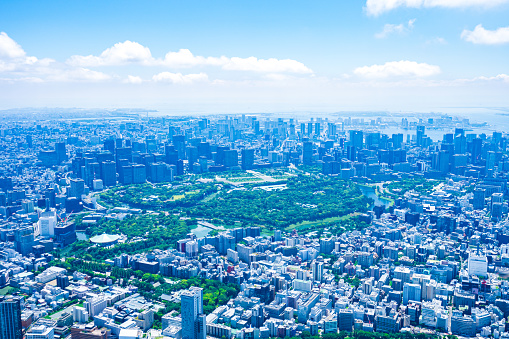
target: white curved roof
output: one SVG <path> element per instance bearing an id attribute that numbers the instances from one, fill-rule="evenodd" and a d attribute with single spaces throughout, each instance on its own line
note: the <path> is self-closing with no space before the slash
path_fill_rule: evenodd
<path id="1" fill-rule="evenodd" d="M 105 234 L 100 235 L 90 238 L 90 241 L 94 243 L 104 244 L 107 243 L 111 243 L 116 241 L 121 238 L 119 235 L 111 235 L 107 234 L 103 233 Z"/>

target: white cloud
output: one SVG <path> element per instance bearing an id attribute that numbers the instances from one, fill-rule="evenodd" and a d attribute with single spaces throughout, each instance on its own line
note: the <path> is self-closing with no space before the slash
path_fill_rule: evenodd
<path id="1" fill-rule="evenodd" d="M 436 37 L 432 39 L 426 41 L 426 44 L 434 44 L 443 45 L 447 45 L 448 43 L 444 38 L 440 37 Z"/>
<path id="2" fill-rule="evenodd" d="M 509 0 L 367 0 L 366 3 L 365 9 L 368 15 L 377 16 L 381 14 L 395 9 L 399 7 L 420 8 L 430 8 L 434 7 L 453 8 L 478 7 L 491 7 L 506 3 L 509 3 Z"/>
<path id="3" fill-rule="evenodd" d="M 180 73 L 162 72 L 153 76 L 152 80 L 156 82 L 167 82 L 177 84 L 190 84 L 196 82 L 208 82 L 208 77 L 206 73 L 190 74 L 184 75 Z"/>
<path id="4" fill-rule="evenodd" d="M 233 57 L 222 68 L 226 70 L 248 71 L 275 73 L 294 73 L 307 74 L 312 73 L 312 70 L 307 67 L 303 64 L 297 61 L 289 59 L 279 60 L 274 58 L 268 59 L 258 59 L 254 57 L 243 58 Z"/>
<path id="5" fill-rule="evenodd" d="M 354 70 L 354 74 L 368 78 L 406 77 L 426 77 L 439 74 L 441 71 L 439 66 L 431 65 L 424 63 L 419 63 L 412 61 L 403 61 L 392 62 L 388 62 L 382 65 L 375 65 L 359 67 Z"/>
<path id="6" fill-rule="evenodd" d="M 221 57 L 209 57 L 197 56 L 193 55 L 191 51 L 187 49 L 181 49 L 177 52 L 168 52 L 165 56 L 161 63 L 163 65 L 169 67 L 177 68 L 181 68 L 199 66 L 221 66 L 225 64 L 229 61 L 229 58 L 223 56 Z"/>
<path id="7" fill-rule="evenodd" d="M 143 81 L 141 77 L 137 76 L 128 75 L 126 79 L 125 78 L 124 83 L 137 84 L 141 84 Z"/>
<path id="8" fill-rule="evenodd" d="M 377 38 L 384 38 L 393 33 L 401 34 L 410 32 L 413 29 L 416 19 L 410 19 L 406 25 L 402 23 L 402 24 L 397 25 L 393 24 L 386 24 L 381 32 L 375 34 L 376 39 Z"/>
<path id="9" fill-rule="evenodd" d="M 75 68 L 71 69 L 54 69 L 52 73 L 47 78 L 48 81 L 58 81 L 62 82 L 75 81 L 80 81 L 95 82 L 107 80 L 110 80 L 112 77 L 104 73 L 92 70 L 85 68 Z"/>
<path id="10" fill-rule="evenodd" d="M 76 55 L 71 57 L 68 61 L 69 64 L 74 66 L 91 67 L 115 65 L 122 65 L 132 63 L 153 64 L 154 62 L 149 48 L 138 43 L 127 40 L 128 41 L 117 43 L 113 46 L 103 51 L 100 56 L 89 55 L 87 56 L 82 56 Z"/>
<path id="11" fill-rule="evenodd" d="M 0 32 L 0 59 L 16 59 L 25 58 L 26 54 L 22 47 L 13 40 L 4 32 Z"/>
<path id="12" fill-rule="evenodd" d="M 464 40 L 476 44 L 486 44 L 490 45 L 499 44 L 509 43 L 509 27 L 502 27 L 495 30 L 487 30 L 480 24 L 475 27 L 474 31 L 464 30 L 463 31 L 460 37 Z"/>
<path id="13" fill-rule="evenodd" d="M 482 76 L 472 79 L 472 81 L 499 81 L 508 82 L 509 84 L 509 75 L 505 74 L 498 74 L 500 75 L 490 77 Z"/>
<path id="14" fill-rule="evenodd" d="M 118 43 L 102 52 L 99 56 L 90 55 L 86 56 L 75 55 L 68 59 L 67 63 L 73 66 L 88 67 L 109 66 L 131 64 L 140 64 L 148 66 L 162 66 L 170 68 L 184 68 L 204 66 L 211 66 L 220 67 L 225 70 L 243 71 L 247 71 L 267 73 L 290 73 L 309 74 L 314 72 L 310 69 L 300 62 L 290 59 L 278 59 L 274 58 L 266 59 L 259 59 L 255 57 L 239 58 L 241 57 L 215 57 L 195 56 L 189 49 L 181 49 L 176 52 L 168 52 L 163 59 L 157 59 L 152 57 L 150 49 L 136 42 L 126 41 L 122 43 Z"/>

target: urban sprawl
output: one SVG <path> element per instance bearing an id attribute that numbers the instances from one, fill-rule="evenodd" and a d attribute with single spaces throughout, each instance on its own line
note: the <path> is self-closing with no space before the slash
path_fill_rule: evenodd
<path id="1" fill-rule="evenodd" d="M 222 115 L 199 117 L 153 117 L 140 112 L 118 112 L 68 117 L 51 114 L 2 118 L 0 125 L 0 339 L 107 339 L 173 338 L 178 339 L 232 338 L 247 339 L 274 338 L 391 338 L 478 337 L 509 338 L 509 308 L 508 135 L 494 126 L 470 123 L 468 119 L 438 114 L 398 116 L 354 117 L 342 114 L 311 118 L 256 114 Z"/>

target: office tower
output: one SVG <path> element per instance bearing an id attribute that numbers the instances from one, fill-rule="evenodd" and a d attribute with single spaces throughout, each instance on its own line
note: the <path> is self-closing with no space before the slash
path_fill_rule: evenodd
<path id="1" fill-rule="evenodd" d="M 189 164 L 189 168 L 192 168 L 192 165 L 198 160 L 199 156 L 198 148 L 194 146 L 187 146 L 186 149 L 188 162 Z"/>
<path id="2" fill-rule="evenodd" d="M 150 136 L 146 136 L 145 141 L 146 147 L 146 151 L 150 153 L 152 153 L 156 151 L 157 149 L 157 142 L 154 135 Z"/>
<path id="3" fill-rule="evenodd" d="M 23 339 L 21 316 L 21 302 L 22 298 L 14 296 L 0 296 L 0 338 L 5 339 Z"/>
<path id="4" fill-rule="evenodd" d="M 254 149 L 243 149 L 241 153 L 242 157 L 241 161 L 242 163 L 242 170 L 248 170 L 253 168 L 254 160 Z"/>
<path id="5" fill-rule="evenodd" d="M 32 246 L 36 245 L 34 231 L 34 227 L 30 225 L 31 226 L 21 226 L 14 231 L 14 240 L 15 250 L 21 254 L 25 256 L 32 252 Z"/>
<path id="6" fill-rule="evenodd" d="M 323 262 L 314 261 L 311 266 L 312 268 L 313 280 L 316 281 L 321 281 L 323 277 Z"/>
<path id="7" fill-rule="evenodd" d="M 465 136 L 460 134 L 459 135 L 455 135 L 454 142 L 454 150 L 455 154 L 464 154 L 466 153 L 467 145 L 467 140 Z"/>
<path id="8" fill-rule="evenodd" d="M 76 178 L 78 179 L 71 179 L 70 182 L 70 188 L 69 197 L 74 197 L 81 200 L 81 197 L 84 193 L 85 187 L 85 183 L 83 179 Z"/>
<path id="9" fill-rule="evenodd" d="M 141 164 L 134 164 L 136 165 L 132 165 L 132 183 L 134 184 L 138 184 L 145 183 L 146 181 L 146 166 Z"/>
<path id="10" fill-rule="evenodd" d="M 103 142 L 103 149 L 109 151 L 113 154 L 115 153 L 115 140 L 113 139 L 108 139 Z"/>
<path id="11" fill-rule="evenodd" d="M 301 136 L 305 134 L 305 128 L 306 130 L 305 125 L 305 123 L 301 123 L 300 126 L 300 130 Z"/>
<path id="12" fill-rule="evenodd" d="M 177 151 L 178 155 L 178 159 L 184 159 L 185 157 L 185 135 L 177 135 L 173 137 L 173 139 L 174 149 Z"/>
<path id="13" fill-rule="evenodd" d="M 165 148 L 165 162 L 171 165 L 177 165 L 179 159 L 179 155 L 178 152 L 173 145 L 166 145 Z"/>
<path id="14" fill-rule="evenodd" d="M 120 182 L 125 185 L 126 184 L 132 184 L 133 182 L 133 169 L 131 165 L 126 165 L 121 167 L 121 171 L 119 173 L 119 182 Z"/>
<path id="15" fill-rule="evenodd" d="M 58 164 L 59 164 L 63 161 L 67 160 L 66 146 L 64 142 L 57 142 L 59 143 L 55 143 L 55 150 Z"/>
<path id="16" fill-rule="evenodd" d="M 313 143 L 309 141 L 304 141 L 303 144 L 303 164 L 306 165 L 311 165 L 313 161 Z"/>
<path id="17" fill-rule="evenodd" d="M 332 123 L 328 123 L 328 137 L 330 138 L 334 138 L 336 136 L 337 132 L 337 128 L 336 124 Z"/>
<path id="18" fill-rule="evenodd" d="M 12 190 L 13 188 L 12 178 L 8 177 L 1 177 L 0 180 L 0 190 L 2 190 L 5 192 L 9 191 L 7 190 Z"/>
<path id="19" fill-rule="evenodd" d="M 392 138 L 393 148 L 396 149 L 400 148 L 402 147 L 403 139 L 403 134 L 399 133 L 401 134 L 392 134 Z"/>
<path id="20" fill-rule="evenodd" d="M 417 125 L 416 132 L 417 146 L 423 146 L 423 140 L 425 136 L 425 126 L 421 125 L 419 125 L 418 127 Z"/>
<path id="21" fill-rule="evenodd" d="M 103 181 L 103 185 L 106 186 L 115 186 L 116 184 L 116 166 L 115 162 L 111 161 L 106 161 L 101 163 L 101 178 Z"/>
<path id="22" fill-rule="evenodd" d="M 345 331 L 352 332 L 354 321 L 354 317 L 353 310 L 351 309 L 340 309 L 338 315 L 338 327 L 339 331 Z"/>
<path id="23" fill-rule="evenodd" d="M 256 135 L 258 135 L 260 132 L 260 122 L 256 120 L 254 120 L 253 123 L 253 128 Z"/>
<path id="24" fill-rule="evenodd" d="M 356 148 L 361 149 L 363 148 L 363 131 L 351 130 L 350 131 L 350 145 L 351 145 Z"/>
<path id="25" fill-rule="evenodd" d="M 319 136 L 321 133 L 321 126 L 319 122 L 316 122 L 315 125 L 315 134 Z"/>
<path id="26" fill-rule="evenodd" d="M 182 339 L 206 339 L 206 317 L 203 313 L 203 291 L 201 288 L 193 287 L 189 291 L 184 291 L 181 295 L 181 308 L 182 330 Z"/>
<path id="27" fill-rule="evenodd" d="M 472 164 L 476 164 L 480 162 L 481 161 L 481 157 L 483 140 L 479 138 L 477 138 L 472 140 L 471 162 Z"/>
<path id="28" fill-rule="evenodd" d="M 483 277 L 487 277 L 487 272 L 488 262 L 486 254 L 478 249 L 469 253 L 468 262 L 468 271 L 469 275 L 473 275 Z"/>
<path id="29" fill-rule="evenodd" d="M 477 188 L 474 190 L 473 207 L 473 208 L 477 210 L 481 210 L 484 209 L 485 203 L 485 198 L 486 190 L 481 188 Z"/>
<path id="30" fill-rule="evenodd" d="M 407 305 L 409 301 L 415 301 L 420 302 L 421 300 L 421 294 L 422 288 L 420 284 L 414 284 L 406 283 L 403 288 L 403 305 Z"/>
<path id="31" fill-rule="evenodd" d="M 223 150 L 224 157 L 223 161 L 223 165 L 226 167 L 231 167 L 238 166 L 238 154 L 237 150 L 225 150 L 224 152 Z"/>
<path id="32" fill-rule="evenodd" d="M 495 166 L 496 160 L 496 153 L 492 151 L 488 151 L 487 153 L 486 164 L 486 170 L 493 170 Z"/>
<path id="33" fill-rule="evenodd" d="M 211 157 L 210 143 L 208 142 L 201 142 L 197 144 L 198 157 L 204 156 L 208 159 L 212 158 Z"/>
<path id="34" fill-rule="evenodd" d="M 54 210 L 47 210 L 43 212 L 40 215 L 38 223 L 39 223 L 40 235 L 46 237 L 54 237 L 54 231 L 57 224 L 57 218 L 56 211 Z"/>

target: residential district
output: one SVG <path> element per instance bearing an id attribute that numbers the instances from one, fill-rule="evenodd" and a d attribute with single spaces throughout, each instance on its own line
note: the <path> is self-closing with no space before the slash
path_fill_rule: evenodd
<path id="1" fill-rule="evenodd" d="M 331 334 L 367 332 L 509 338 L 509 225 L 507 217 L 508 136 L 487 125 L 473 125 L 466 119 L 448 116 L 354 118 L 339 115 L 326 118 L 295 118 L 254 115 L 191 117 L 144 117 L 143 113 L 95 118 L 50 116 L 2 119 L 0 130 L 0 339 L 102 338 L 236 338 L 245 339 L 326 336 Z M 306 179 L 322 182 L 324 187 L 299 195 L 297 201 L 282 201 L 299 209 L 290 217 L 273 203 L 248 220 L 244 212 L 228 217 L 228 211 L 215 215 L 208 204 L 218 200 L 217 208 L 231 205 L 227 195 L 255 193 L 272 200 Z M 339 182 L 351 188 L 349 195 L 333 199 L 331 211 L 318 215 L 324 204 L 312 202 L 328 194 L 326 185 Z M 335 208 L 357 193 L 359 198 L 338 212 Z M 184 192 L 161 201 L 161 192 Z M 246 210 L 257 208 L 257 201 L 247 199 Z"/>

